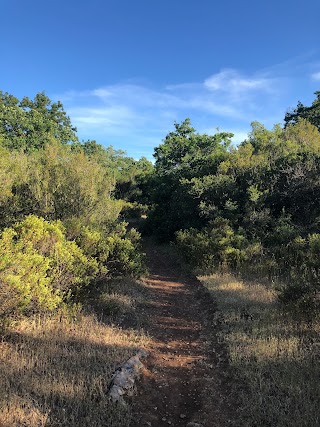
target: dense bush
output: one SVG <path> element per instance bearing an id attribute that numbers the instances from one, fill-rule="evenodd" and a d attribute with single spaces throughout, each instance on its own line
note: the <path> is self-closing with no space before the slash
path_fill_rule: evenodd
<path id="1" fill-rule="evenodd" d="M 78 219 L 73 219 L 67 223 L 67 228 L 69 237 L 75 240 L 79 246 L 87 256 L 92 257 L 97 261 L 98 267 L 97 281 L 113 277 L 128 275 L 136 277 L 145 272 L 144 256 L 141 251 L 140 242 L 140 234 L 134 229 L 128 230 L 126 222 L 106 223 L 98 228 L 93 226 L 84 226 Z"/>
<path id="2" fill-rule="evenodd" d="M 108 220 L 114 220 L 118 217 L 122 204 L 112 199 L 112 192 L 114 188 L 114 183 L 105 169 L 93 160 L 88 159 L 82 151 L 74 150 L 69 146 L 65 146 L 53 140 L 51 144 L 35 152 L 30 153 L 12 152 L 2 147 L 1 152 L 2 156 L 1 167 L 3 175 L 0 174 L 0 179 L 3 183 L 5 191 L 0 200 L 0 227 L 9 226 L 15 222 L 23 219 L 25 215 L 32 214 L 43 217 L 49 220 L 64 220 L 74 217 L 82 218 L 83 222 L 102 222 Z"/>
<path id="3" fill-rule="evenodd" d="M 136 219 L 140 219 L 142 216 L 147 214 L 149 210 L 149 206 L 136 202 L 126 202 L 123 207 L 121 212 L 121 216 L 129 220 Z"/>
<path id="4" fill-rule="evenodd" d="M 234 231 L 230 225 L 230 223 L 227 219 L 217 218 L 200 231 L 195 229 L 191 229 L 177 232 L 176 239 L 178 251 L 183 254 L 185 258 L 192 266 L 200 268 L 203 270 L 209 270 L 215 268 L 224 268 L 226 267 L 235 268 L 239 267 L 244 260 L 246 255 L 246 247 L 248 244 L 244 235 Z"/>
<path id="5" fill-rule="evenodd" d="M 55 310 L 63 303 L 77 300 L 90 292 L 100 280 L 104 280 L 119 276 L 140 276 L 144 271 L 143 256 L 139 250 L 140 235 L 134 229 L 127 231 L 125 223 L 109 226 L 99 231 L 80 224 L 75 240 L 68 240 L 66 230 L 60 221 L 49 221 L 30 215 L 23 221 L 3 230 L 0 241 L 0 281 L 1 285 L 0 298 L 1 309 L 0 314 L 3 320 L 13 315 Z M 77 230 L 73 221 L 73 233 Z"/>
<path id="6" fill-rule="evenodd" d="M 281 248 L 281 258 L 279 258 L 279 264 L 287 274 L 285 282 L 278 288 L 280 301 L 287 305 L 306 313 L 310 312 L 314 312 L 320 308 L 320 234 L 313 233 L 304 238 L 299 236 Z"/>
<path id="7" fill-rule="evenodd" d="M 58 221 L 52 222 L 30 215 L 23 222 L 15 224 L 12 228 L 7 228 L 2 232 L 0 242 L 0 279 L 2 287 L 1 298 L 1 305 L 9 308 L 3 311 L 2 315 L 43 311 L 51 311 L 55 309 L 64 301 L 75 295 L 95 277 L 98 267 L 96 259 L 87 257 L 75 243 L 66 239 L 64 226 Z"/>

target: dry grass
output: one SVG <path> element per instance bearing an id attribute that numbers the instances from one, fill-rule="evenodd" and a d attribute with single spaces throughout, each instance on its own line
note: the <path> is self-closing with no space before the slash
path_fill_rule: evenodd
<path id="1" fill-rule="evenodd" d="M 242 410 L 236 426 L 314 427 L 320 425 L 320 386 L 319 382 L 320 372 L 320 323 L 308 324 L 300 320 L 293 320 L 290 315 L 283 312 L 277 304 L 275 296 L 272 290 L 259 283 L 243 282 L 229 275 L 215 275 L 200 278 L 217 300 L 219 311 L 216 319 L 222 326 L 222 339 L 228 342 L 231 363 L 244 386 L 241 391 Z"/>
<path id="2" fill-rule="evenodd" d="M 133 278 L 119 278 L 108 282 L 103 289 L 100 289 L 101 293 L 93 298 L 88 303 L 89 308 L 98 315 L 101 321 L 112 322 L 123 326 L 128 325 L 137 329 L 141 329 L 145 326 L 146 320 L 139 309 L 139 305 L 145 304 L 148 299 L 148 291 L 144 284 L 144 282 Z"/>
<path id="3" fill-rule="evenodd" d="M 80 314 L 73 321 L 65 317 L 27 319 L 10 328 L 0 343 L 0 427 L 7 427 L 53 427 L 57 426 L 80 427 L 122 427 L 130 425 L 130 407 L 112 406 L 107 399 L 106 393 L 113 371 L 121 364 L 147 343 L 147 338 L 141 332 L 130 329 L 126 330 L 98 321 L 96 316 Z M 120 293 L 118 298 L 115 293 L 109 298 L 124 309 L 127 305 L 132 308 L 134 304 L 134 298 Z"/>

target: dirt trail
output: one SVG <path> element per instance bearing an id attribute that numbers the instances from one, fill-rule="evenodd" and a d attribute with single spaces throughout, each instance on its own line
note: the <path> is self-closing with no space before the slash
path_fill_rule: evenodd
<path id="1" fill-rule="evenodd" d="M 151 301 L 143 310 L 149 321 L 146 330 L 152 340 L 149 356 L 145 363 L 146 368 L 138 386 L 138 394 L 134 406 L 134 421 L 131 427 L 146 426 L 186 426 L 192 421 L 206 427 L 227 426 L 234 417 L 235 406 L 232 390 L 226 351 L 224 345 L 219 343 L 212 323 L 214 318 L 214 304 L 209 295 L 197 280 L 181 276 L 179 265 L 155 247 L 147 244 L 145 248 L 149 261 L 150 276 L 146 279 L 146 284 L 150 291 Z"/>

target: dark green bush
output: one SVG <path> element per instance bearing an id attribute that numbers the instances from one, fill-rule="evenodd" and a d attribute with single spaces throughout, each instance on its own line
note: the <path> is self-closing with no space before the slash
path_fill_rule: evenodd
<path id="1" fill-rule="evenodd" d="M 246 248 L 248 244 L 244 235 L 239 232 L 235 232 L 231 226 L 229 220 L 222 218 L 217 218 L 200 231 L 195 229 L 191 229 L 177 232 L 176 236 L 177 240 L 177 247 L 180 252 L 188 263 L 194 266 L 205 270 L 209 270 L 217 267 L 222 268 L 227 267 L 235 270 L 246 258 Z"/>

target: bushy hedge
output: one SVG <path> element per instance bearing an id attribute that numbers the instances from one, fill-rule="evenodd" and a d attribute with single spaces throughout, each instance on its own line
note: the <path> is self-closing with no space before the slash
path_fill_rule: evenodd
<path id="1" fill-rule="evenodd" d="M 121 276 L 126 275 L 137 277 L 145 272 L 144 255 L 141 250 L 140 243 L 140 234 L 134 229 L 127 229 L 127 222 L 108 222 L 102 225 L 98 228 L 91 225 L 85 227 L 79 219 L 74 219 L 67 222 L 67 231 L 70 238 L 74 239 L 86 255 L 94 258 L 98 264 L 98 275 L 99 279 Z"/>

